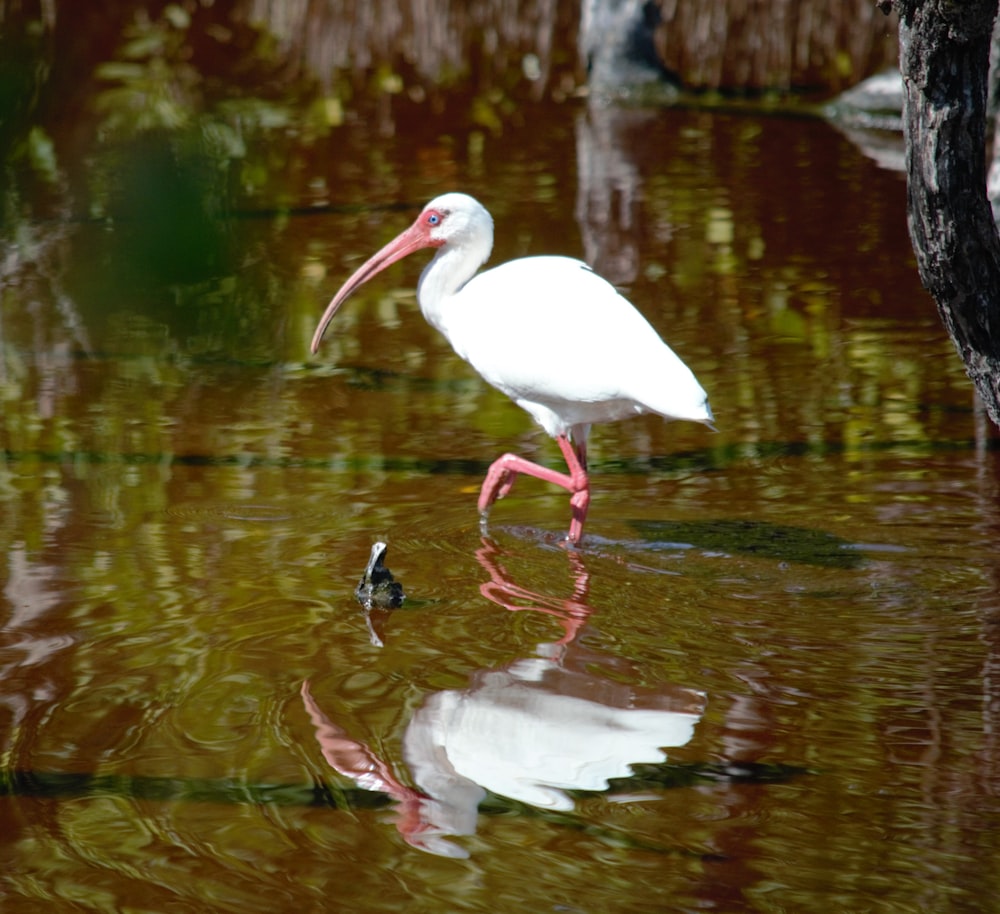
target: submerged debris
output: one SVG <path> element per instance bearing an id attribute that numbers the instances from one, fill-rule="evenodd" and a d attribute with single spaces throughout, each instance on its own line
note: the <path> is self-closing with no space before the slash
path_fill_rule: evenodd
<path id="1" fill-rule="evenodd" d="M 402 605 L 405 595 L 401 584 L 395 581 L 389 569 L 385 567 L 384 562 L 388 546 L 383 542 L 375 542 L 372 547 L 370 557 L 364 573 L 355 590 L 356 599 L 367 609 L 376 608 L 396 608 Z"/>

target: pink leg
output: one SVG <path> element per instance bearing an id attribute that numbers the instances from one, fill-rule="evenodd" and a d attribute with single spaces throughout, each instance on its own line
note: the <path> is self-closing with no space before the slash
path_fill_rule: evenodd
<path id="1" fill-rule="evenodd" d="M 569 470 L 568 474 L 558 472 L 511 453 L 504 454 L 490 466 L 481 490 L 478 506 L 481 515 L 485 516 L 492 504 L 509 493 L 518 474 L 523 473 L 560 486 L 571 493 L 572 518 L 568 538 L 572 544 L 580 541 L 590 499 L 589 484 L 586 468 L 586 444 L 573 445 L 566 436 L 560 435 L 556 439 L 565 458 Z"/>
<path id="2" fill-rule="evenodd" d="M 490 580 L 479 586 L 484 597 L 510 611 L 536 611 L 557 617 L 566 634 L 555 644 L 567 645 L 573 641 L 584 626 L 592 610 L 589 604 L 589 575 L 577 552 L 566 551 L 575 578 L 573 596 L 568 599 L 556 599 L 528 590 L 513 582 L 501 562 L 502 554 L 493 541 L 484 536 L 482 540 L 483 545 L 476 553 L 476 557 L 490 576 Z"/>

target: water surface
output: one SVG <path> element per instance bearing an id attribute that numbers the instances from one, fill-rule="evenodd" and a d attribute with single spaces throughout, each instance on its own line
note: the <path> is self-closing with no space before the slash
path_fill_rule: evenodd
<path id="1" fill-rule="evenodd" d="M 106 164 L 107 194 L 85 185 L 95 163 L 78 163 L 83 188 L 54 208 L 44 196 L 7 250 L 2 297 L 0 532 L 6 552 L 0 645 L 4 785 L 1 894 L 5 911 L 721 911 L 987 911 L 998 897 L 997 440 L 917 278 L 905 230 L 905 186 L 821 121 L 670 111 L 594 109 L 568 104 L 537 107 L 523 125 L 454 135 L 429 120 L 377 141 L 348 127 L 298 151 L 289 167 L 245 175 L 208 206 L 197 169 L 162 189 L 148 148 Z M 720 431 L 646 417 L 593 432 L 593 498 L 585 541 L 574 552 L 560 543 L 570 519 L 565 494 L 524 478 L 481 530 L 474 503 L 488 462 L 508 448 L 557 466 L 558 450 L 515 406 L 480 382 L 420 317 L 413 296 L 420 258 L 399 265 L 347 302 L 315 358 L 307 342 L 330 295 L 361 261 L 408 224 L 425 200 L 452 188 L 478 195 L 497 220 L 496 262 L 536 252 L 584 256 L 621 287 L 694 370 L 710 395 Z M 375 540 L 389 543 L 388 564 L 408 594 L 402 610 L 364 612 L 352 594 Z"/>

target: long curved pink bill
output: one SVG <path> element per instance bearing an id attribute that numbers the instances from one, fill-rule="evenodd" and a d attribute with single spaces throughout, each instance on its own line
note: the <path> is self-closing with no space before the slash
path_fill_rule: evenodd
<path id="1" fill-rule="evenodd" d="M 316 329 L 311 342 L 310 350 L 314 355 L 318 350 L 320 342 L 329 324 L 340 307 L 353 291 L 377 273 L 413 252 L 432 245 L 418 223 L 415 224 L 395 238 L 365 262 L 344 284 L 329 303 Z"/>

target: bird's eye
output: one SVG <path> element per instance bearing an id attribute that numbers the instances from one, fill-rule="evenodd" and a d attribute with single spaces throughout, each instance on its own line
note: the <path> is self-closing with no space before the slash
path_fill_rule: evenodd
<path id="1" fill-rule="evenodd" d="M 431 212 L 426 219 L 426 223 L 431 226 L 435 226 L 440 224 L 442 218 L 440 214 L 436 212 Z"/>

